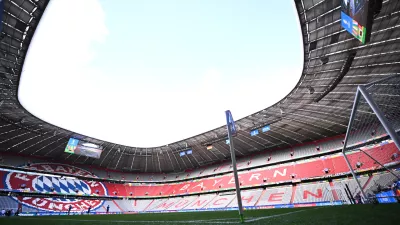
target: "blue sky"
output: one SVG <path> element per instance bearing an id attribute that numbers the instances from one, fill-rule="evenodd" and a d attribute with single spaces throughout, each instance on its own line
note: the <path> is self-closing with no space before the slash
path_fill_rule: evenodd
<path id="1" fill-rule="evenodd" d="M 296 84 L 301 74 L 303 59 L 302 41 L 298 21 L 292 1 L 234 0 L 117 0 L 55 0 L 50 3 L 33 39 L 23 71 L 19 92 L 19 98 L 23 106 L 34 115 L 48 122 L 70 130 L 104 140 L 137 147 L 155 147 L 181 140 L 215 128 L 224 124 L 224 110 L 231 109 L 234 119 L 239 119 L 273 104 L 285 96 Z"/>

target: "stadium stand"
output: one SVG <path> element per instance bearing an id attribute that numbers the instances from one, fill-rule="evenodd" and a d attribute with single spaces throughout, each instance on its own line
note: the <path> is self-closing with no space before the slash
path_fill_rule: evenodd
<path id="1" fill-rule="evenodd" d="M 121 207 L 123 211 L 128 212 L 142 211 L 154 200 L 115 200 L 116 205 L 117 204 Z"/>
<path id="2" fill-rule="evenodd" d="M 282 187 L 279 187 L 267 188 L 260 198 L 256 204 L 258 206 L 279 205 L 284 204 L 288 204 L 291 202 L 292 194 L 292 190 L 293 190 L 292 186 L 286 186 Z"/>
<path id="3" fill-rule="evenodd" d="M 208 205 L 203 208 L 207 209 L 212 209 L 225 208 L 236 198 L 236 194 L 234 193 L 231 193 L 227 194 L 222 194 L 218 195 L 207 204 Z"/>
<path id="4" fill-rule="evenodd" d="M 398 26 L 392 21 L 397 21 L 399 6 L 395 0 L 384 1 L 382 14 L 374 18 L 380 22 L 374 25 L 374 36 L 372 45 L 362 45 L 355 47 L 338 23 L 340 15 L 339 1 L 295 1 L 303 34 L 306 66 L 298 85 L 290 94 L 290 98 L 286 98 L 279 102 L 281 108 L 271 107 L 251 116 L 260 118 L 253 120 L 248 117 L 237 123 L 246 128 L 248 121 L 255 122 L 266 116 L 279 117 L 270 133 L 244 139 L 236 147 L 246 154 L 237 159 L 241 185 L 243 205 L 249 207 L 328 203 L 340 202 L 346 204 L 361 191 L 353 178 L 349 176 L 350 171 L 340 151 L 343 146 L 344 132 L 356 85 L 366 83 L 389 75 L 398 70 L 394 57 L 398 48 Z M 67 211 L 70 204 L 73 212 L 82 212 L 93 206 L 92 211 L 105 213 L 108 205 L 111 213 L 201 210 L 237 207 L 231 173 L 232 169 L 226 156 L 218 157 L 211 151 L 202 151 L 203 145 L 195 139 L 213 141 L 207 136 L 214 137 L 223 134 L 225 127 L 192 138 L 194 153 L 203 152 L 211 161 L 194 161 L 187 166 L 184 159 L 159 161 L 148 166 L 151 173 L 147 173 L 147 155 L 145 167 L 141 166 L 140 160 L 132 161 L 133 151 L 124 164 L 109 158 L 107 153 L 99 160 L 78 164 L 79 156 L 61 157 L 65 145 L 53 146 L 59 141 L 66 142 L 70 132 L 45 123 L 26 112 L 15 97 L 17 86 L 13 84 L 3 87 L 2 115 L 0 127 L 2 132 L 0 165 L 8 169 L 27 168 L 47 173 L 41 175 L 17 171 L 0 171 L 0 175 L 5 182 L 0 183 L 2 194 L 40 194 L 35 197 L 0 196 L 0 208 L 15 209 L 21 206 L 23 212 L 52 211 Z M 352 134 L 347 147 L 356 148 L 348 155 L 352 168 L 358 173 L 362 173 L 359 178 L 363 190 L 368 193 L 375 193 L 392 185 L 395 180 L 391 174 L 382 171 L 382 167 L 370 160 L 357 149 L 365 151 L 390 168 L 397 168 L 400 158 L 392 157 L 398 150 L 391 141 L 381 142 L 388 134 L 380 126 L 376 130 Z M 24 56 L 47 1 L 40 0 L 23 3 L 5 1 L 6 19 L 4 25 L 4 39 L 1 44 L 5 57 L 10 57 L 3 62 L 21 66 L 17 69 L 2 65 L 1 70 L 4 82 L 14 79 L 18 81 Z M 342 69 L 348 53 L 354 50 L 358 51 L 348 76 L 344 76 L 337 92 L 327 93 L 328 97 L 319 102 L 308 94 L 300 92 L 309 85 L 320 86 L 317 93 L 325 93 L 324 89 L 338 79 L 332 73 Z M 76 171 L 67 171 L 64 178 L 48 175 L 56 171 L 51 165 L 58 165 L 61 171 L 75 167 Z M 81 197 L 116 197 L 119 199 L 77 199 L 77 195 Z M 46 131 L 38 134 L 31 126 L 41 126 Z M 95 142 L 110 146 L 117 144 L 91 139 Z M 260 140 L 265 140 L 256 148 L 250 148 Z M 330 55 L 329 63 L 325 65 L 326 55 Z M 102 181 L 95 180 L 95 176 L 106 179 Z M 21 32 L 21 28 L 28 28 L 29 32 Z M 14 93 L 5 93 L 10 87 Z M 110 166 L 104 166 L 103 161 L 109 162 Z M 81 174 L 85 179 L 73 177 Z M 346 195 L 347 185 L 351 196 Z M 62 195 L 57 198 L 51 198 L 55 194 Z M 113 148 L 106 151 L 117 153 Z M 22 121 L 30 120 L 24 126 Z M 312 73 L 316 80 L 310 79 Z M 173 153 L 168 147 L 165 151 Z M 39 167 L 42 162 L 45 166 Z"/>
<path id="5" fill-rule="evenodd" d="M 259 189 L 241 190 L 243 206 L 248 207 L 260 207 L 281 205 L 298 204 L 333 203 L 339 201 L 345 204 L 350 204 L 350 200 L 346 194 L 345 189 L 345 185 L 347 184 L 353 197 L 359 193 L 354 179 L 350 178 L 341 178 L 331 182 L 323 181 L 285 186 L 267 187 L 264 189 Z M 189 196 L 154 199 L 142 199 L 130 200 L 126 199 L 110 200 L 101 201 L 100 206 L 91 210 L 94 212 L 105 213 L 108 205 L 110 213 L 143 212 L 176 211 L 187 210 L 208 210 L 228 208 L 233 208 L 237 207 L 236 196 L 234 192 L 226 192 L 228 193 L 193 195 Z M 48 211 L 41 208 L 42 205 L 51 204 L 48 210 L 53 211 L 68 212 L 68 204 L 73 204 L 77 199 L 47 198 L 43 198 L 25 197 L 18 201 L 15 197 L 5 196 L 0 196 L 0 208 L 17 209 L 20 203 L 22 207 L 22 212 L 31 212 Z M 370 176 L 364 176 L 360 178 L 363 188 L 367 192 L 372 192 L 376 191 L 377 187 L 376 183 L 382 184 L 386 182 L 389 186 L 393 181 L 393 176 L 386 172 L 379 172 Z M 84 203 L 79 203 L 72 208 L 71 212 L 86 212 L 91 203 L 89 199 Z M 28 199 L 32 199 L 36 206 L 29 206 L 24 203 Z M 395 173 L 400 175 L 400 170 Z"/>
<path id="6" fill-rule="evenodd" d="M 321 202 L 325 202 L 329 201 L 330 202 L 335 200 L 332 193 L 330 186 L 328 182 L 317 182 L 319 183 L 306 184 L 300 185 L 296 187 L 295 197 L 294 199 L 294 203 L 308 203 Z"/>
<path id="7" fill-rule="evenodd" d="M 218 195 L 216 194 L 204 194 L 206 195 L 201 195 L 197 198 L 195 199 L 184 208 L 185 209 L 192 210 L 196 210 L 201 209 L 208 205 L 214 198 L 218 197 Z"/>
<path id="8" fill-rule="evenodd" d="M 355 180 L 351 178 L 352 179 L 346 179 L 335 180 L 332 182 L 338 196 L 339 200 L 346 201 L 344 202 L 348 202 L 350 201 L 348 197 L 347 198 L 346 190 L 345 192 L 346 185 L 349 187 L 350 193 L 354 196 L 360 192 L 359 188 L 357 185 Z M 369 177 L 367 176 L 362 176 L 364 177 L 360 177 L 359 179 L 361 186 L 364 186 L 367 182 L 369 179 Z"/>
<path id="9" fill-rule="evenodd" d="M 258 189 L 254 190 L 247 190 L 241 191 L 242 203 L 243 206 L 255 206 L 255 205 L 259 199 L 263 192 L 263 189 Z M 236 198 L 234 198 L 232 202 L 227 206 L 229 207 L 238 207 L 238 202 Z"/>
<path id="10" fill-rule="evenodd" d="M 163 204 L 168 202 L 168 199 L 164 198 L 162 199 L 156 199 L 151 202 L 145 210 L 146 211 L 150 212 L 153 211 L 159 211 L 163 209 L 165 207 L 166 207 L 165 209 L 167 208 L 165 204 Z"/>
<path id="11" fill-rule="evenodd" d="M 184 209 L 190 204 L 198 198 L 198 196 L 186 196 L 178 199 L 177 203 L 169 208 L 169 209 L 174 211 L 175 210 L 182 210 Z"/>
<path id="12" fill-rule="evenodd" d="M 231 168 L 228 163 L 220 165 L 216 165 L 204 170 L 198 170 L 193 171 L 187 175 L 183 176 L 183 174 L 163 175 L 144 175 L 124 173 L 118 173 L 96 169 L 81 167 L 89 171 L 90 171 L 98 176 L 106 179 L 110 178 L 121 180 L 131 180 L 136 182 L 141 181 L 153 182 L 160 181 L 178 181 L 184 179 L 190 179 L 195 177 L 201 173 L 201 176 L 204 177 L 212 175 L 222 174 L 231 171 Z M 250 165 L 255 166 L 267 166 L 272 163 L 272 158 L 278 162 L 283 162 L 292 159 L 289 154 L 290 150 L 283 154 L 284 150 L 268 155 L 271 156 L 271 161 L 267 162 L 264 155 L 255 156 L 252 160 L 242 160 L 242 163 L 238 163 L 238 168 L 243 170 L 244 169 L 251 169 Z M 4 158 L 8 165 L 21 165 L 24 167 L 26 167 L 27 162 L 35 163 L 46 162 L 45 160 L 38 160 L 29 158 L 21 159 L 15 156 L 11 156 L 5 155 Z M 314 144 L 309 144 L 302 147 L 309 149 L 310 153 L 314 151 L 314 154 L 308 154 L 300 156 L 296 153 L 294 157 L 301 161 L 301 158 L 308 157 L 320 153 L 314 148 L 316 148 Z M 337 139 L 327 141 L 331 142 L 335 141 L 336 144 L 339 144 L 338 139 Z M 394 148 L 396 147 L 392 144 L 385 146 L 385 148 L 389 147 Z M 264 164 L 260 164 L 258 163 L 264 160 Z M 386 153 L 381 156 L 383 157 L 389 153 Z M 386 150 L 391 151 L 395 152 L 395 150 Z M 172 176 L 174 178 L 167 179 Z"/>
<path id="13" fill-rule="evenodd" d="M 194 193 L 203 193 L 209 191 L 213 191 L 228 190 L 234 188 L 232 175 L 228 174 L 204 178 L 200 180 L 192 180 L 181 182 L 163 184 L 119 183 L 86 181 L 78 179 L 66 177 L 62 178 L 47 175 L 45 176 L 37 176 L 23 175 L 23 173 L 9 173 L 7 180 L 12 180 L 13 188 L 19 188 L 25 185 L 25 191 L 29 191 L 37 193 L 81 194 L 86 195 L 95 194 L 102 196 L 137 197 L 160 197 L 182 195 Z M 291 182 L 295 180 L 304 180 L 317 179 L 350 173 L 341 153 L 334 154 L 307 159 L 298 160 L 294 162 L 289 162 L 276 165 L 258 168 L 239 172 L 241 187 L 254 187 L 274 184 L 284 182 Z M 390 155 L 397 151 L 393 143 L 386 143 L 375 146 L 364 147 L 364 151 L 377 158 L 384 163 L 398 163 L 399 158 L 393 160 Z M 365 155 L 356 150 L 347 156 L 352 160 L 362 162 L 362 165 L 358 167 L 354 165 L 354 170 L 360 171 L 380 169 L 379 165 L 374 163 L 367 159 Z M 41 166 L 54 172 L 58 169 L 64 171 L 69 170 L 68 166 L 57 164 L 44 164 Z M 222 170 L 229 167 L 224 164 L 219 168 Z M 79 168 L 75 167 L 77 173 L 84 173 Z M 31 167 L 40 167 L 32 162 Z M 94 190 L 89 185 L 98 185 Z M 104 185 L 107 189 L 99 188 Z M 6 177 L 6 172 L 0 172 L 4 174 Z"/>
<path id="14" fill-rule="evenodd" d="M 110 206 L 109 211 L 110 212 L 120 212 L 122 211 L 122 207 L 113 200 L 109 201 L 105 201 L 102 206 L 101 209 L 106 209 L 107 206 Z"/>
<path id="15" fill-rule="evenodd" d="M 12 197 L 4 196 L 0 196 L 0 210 L 3 209 L 14 209 L 14 210 L 18 209 L 18 203 L 11 198 Z"/>
<path id="16" fill-rule="evenodd" d="M 238 169 L 250 169 L 255 167 L 266 166 L 271 164 L 313 156 L 326 152 L 331 152 L 339 150 L 342 145 L 341 142 L 344 137 L 340 136 L 324 141 L 303 144 L 302 146 L 286 149 L 281 149 L 271 150 L 265 153 L 253 156 L 244 157 L 238 160 Z M 84 165 L 78 165 L 82 168 L 92 172 L 101 178 L 110 179 L 137 181 L 155 182 L 158 181 L 176 181 L 195 178 L 204 177 L 217 174 L 221 174 L 233 171 L 229 163 L 224 163 L 210 166 L 206 168 L 199 168 L 194 170 L 189 173 L 157 174 L 145 174 L 125 173 L 109 170 L 105 170 L 98 168 L 89 167 Z M 47 162 L 47 160 L 42 158 L 22 157 L 19 155 L 12 155 L 4 154 L 2 156 L 4 160 L 1 164 L 9 166 L 25 167 L 28 162 L 35 163 Z M 289 156 L 291 151 L 297 152 L 293 157 Z M 320 147 L 320 151 L 315 150 L 318 144 Z M 268 157 L 272 157 L 270 161 L 268 161 Z"/>
<path id="17" fill-rule="evenodd" d="M 392 184 L 397 180 L 392 174 L 388 173 L 377 173 L 373 175 L 367 185 L 365 185 L 364 189 L 366 193 L 375 193 L 385 188 L 390 189 Z M 398 176 L 400 176 L 400 171 L 392 171 Z"/>

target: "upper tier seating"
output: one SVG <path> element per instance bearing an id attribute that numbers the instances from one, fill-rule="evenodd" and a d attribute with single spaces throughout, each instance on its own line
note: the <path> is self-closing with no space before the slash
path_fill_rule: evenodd
<path id="1" fill-rule="evenodd" d="M 302 146 L 292 148 L 272 150 L 256 155 L 243 157 L 238 159 L 238 168 L 243 169 L 260 166 L 292 159 L 298 159 L 302 157 L 315 155 L 323 152 L 327 152 L 337 150 L 342 146 L 341 142 L 343 138 L 342 135 L 325 141 L 309 143 Z M 176 181 L 186 179 L 196 178 L 200 176 L 207 176 L 218 173 L 222 173 L 231 171 L 230 163 L 227 162 L 222 164 L 208 166 L 204 168 L 199 168 L 190 172 L 186 172 L 166 174 L 126 173 L 111 171 L 106 171 L 102 169 L 94 168 L 84 165 L 78 165 L 83 169 L 87 170 L 102 178 L 108 178 L 120 180 L 147 181 Z M 6 155 L 2 155 L 3 160 L 0 164 L 11 166 L 25 166 L 28 162 L 35 163 L 46 162 L 46 159 L 38 158 L 33 158 L 21 156 Z M 320 146 L 320 151 L 315 150 L 317 146 Z M 293 156 L 289 156 L 291 152 L 295 152 Z M 268 161 L 268 157 L 272 158 Z"/>
<path id="2" fill-rule="evenodd" d="M 338 150 L 342 148 L 343 135 L 325 140 L 312 142 L 291 148 L 271 150 L 265 152 L 257 155 L 249 156 L 238 159 L 238 169 L 243 169 L 261 166 L 284 161 L 298 159 L 326 152 Z M 200 176 L 207 176 L 231 171 L 230 163 L 227 162 L 222 164 L 208 166 L 205 168 L 199 168 L 190 172 L 186 172 L 166 174 L 151 174 L 141 173 L 137 174 L 131 173 L 125 173 L 113 171 L 107 171 L 100 169 L 94 168 L 84 165 L 78 165 L 83 168 L 102 178 L 108 178 L 120 180 L 147 181 L 178 181 L 184 179 L 198 178 Z M 46 159 L 7 155 L 2 155 L 3 161 L 0 163 L 12 166 L 25 166 L 28 162 L 35 163 L 46 162 Z M 359 134 L 355 134 L 350 137 L 349 144 L 350 146 L 361 142 L 358 140 L 369 140 L 384 134 L 384 130 L 378 128 L 375 135 L 371 136 L 368 132 Z M 290 156 L 292 152 L 294 156 Z"/>

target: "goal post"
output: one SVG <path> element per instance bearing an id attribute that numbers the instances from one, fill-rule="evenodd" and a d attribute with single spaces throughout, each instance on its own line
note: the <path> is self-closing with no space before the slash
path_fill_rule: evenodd
<path id="1" fill-rule="evenodd" d="M 354 180 L 355 187 L 352 196 L 361 196 L 365 202 L 375 198 L 375 194 L 385 189 L 392 183 L 400 180 L 400 170 L 398 170 L 400 162 L 400 138 L 399 134 L 400 128 L 400 75 L 396 74 L 365 85 L 361 85 L 357 87 L 356 93 L 347 128 L 342 151 L 344 158 Z M 367 179 L 359 179 L 361 175 L 369 177 Z"/>

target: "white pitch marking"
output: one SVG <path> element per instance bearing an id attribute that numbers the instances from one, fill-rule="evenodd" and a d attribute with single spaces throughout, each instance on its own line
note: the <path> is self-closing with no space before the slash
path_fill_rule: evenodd
<path id="1" fill-rule="evenodd" d="M 258 217 L 253 219 L 245 220 L 245 222 L 252 222 L 265 219 L 270 218 L 279 217 L 281 216 L 293 214 L 306 211 L 311 210 L 309 209 L 303 209 L 305 210 L 300 210 L 292 212 L 285 213 L 281 214 L 274 215 L 262 217 Z"/>
<path id="2" fill-rule="evenodd" d="M 214 224 L 238 224 L 241 222 L 237 221 L 233 222 L 227 221 L 218 221 L 221 220 L 232 220 L 236 218 L 226 218 L 225 219 L 221 219 L 199 220 L 177 221 L 134 221 L 118 220 L 114 220 L 111 222 L 124 223 L 161 223 L 168 224 L 173 223 L 171 224 L 184 223 L 193 223 Z M 253 219 L 249 219 L 245 220 L 245 223 L 247 223 L 265 219 L 278 217 L 297 213 L 307 211 L 310 209 L 304 209 L 306 210 L 301 210 L 297 211 L 274 215 L 262 217 L 250 217 Z M 103 220 L 86 220 L 66 219 L 45 219 L 48 220 L 52 220 L 59 221 L 57 220 L 68 221 L 90 222 L 99 222 L 99 224 L 104 223 L 110 222 L 111 221 Z M 31 219 L 35 219 L 33 218 L 28 218 Z"/>

